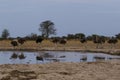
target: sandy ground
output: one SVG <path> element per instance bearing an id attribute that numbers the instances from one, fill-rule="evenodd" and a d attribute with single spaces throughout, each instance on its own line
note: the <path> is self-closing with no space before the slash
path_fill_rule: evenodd
<path id="1" fill-rule="evenodd" d="M 120 80 L 120 60 L 113 60 L 115 61 L 98 62 L 90 62 L 74 63 L 56 63 L 40 64 L 23 64 L 17 65 L 19 64 L 9 65 L 11 64 L 0 65 L 0 80 Z"/>

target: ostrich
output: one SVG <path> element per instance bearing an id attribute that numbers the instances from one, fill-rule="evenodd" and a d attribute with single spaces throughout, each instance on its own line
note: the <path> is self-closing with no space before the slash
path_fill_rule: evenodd
<path id="1" fill-rule="evenodd" d="M 22 38 L 18 38 L 18 40 L 17 40 L 20 45 L 23 45 L 25 41 L 26 40 Z M 21 48 L 21 47 L 20 46 L 20 48 Z"/>
<path id="2" fill-rule="evenodd" d="M 59 42 L 59 43 L 64 45 L 64 51 L 65 49 L 65 45 L 67 42 L 67 40 L 63 39 L 62 38 Z"/>
<path id="3" fill-rule="evenodd" d="M 101 37 L 97 36 L 96 36 L 94 40 L 93 38 L 93 42 L 97 44 L 96 48 L 103 48 L 98 45 L 103 45 L 101 44 L 105 43 L 105 39 Z"/>
<path id="4" fill-rule="evenodd" d="M 22 44 L 20 45 L 24 44 L 25 40 L 26 39 L 20 38 L 18 38 L 18 43 Z"/>
<path id="5" fill-rule="evenodd" d="M 85 48 L 87 48 L 86 44 L 84 43 L 87 43 L 87 39 L 85 38 L 81 39 L 80 38 L 80 42 L 85 44 Z"/>
<path id="6" fill-rule="evenodd" d="M 57 38 L 55 38 L 51 41 L 55 44 L 55 48 L 57 48 L 57 44 L 59 41 L 59 39 Z"/>
<path id="7" fill-rule="evenodd" d="M 18 47 L 18 45 L 17 41 L 13 40 L 12 42 L 11 40 L 11 44 L 14 48 L 14 50 L 17 45 Z"/>
<path id="8" fill-rule="evenodd" d="M 43 40 L 45 40 L 41 37 L 39 37 L 36 39 L 36 43 L 39 43 L 37 44 L 42 43 Z M 40 47 L 41 49 L 41 46 Z"/>
<path id="9" fill-rule="evenodd" d="M 109 39 L 108 42 L 110 45 L 111 43 L 111 47 L 112 49 L 114 45 L 115 48 L 115 44 L 119 41 L 115 38 L 113 37 Z"/>

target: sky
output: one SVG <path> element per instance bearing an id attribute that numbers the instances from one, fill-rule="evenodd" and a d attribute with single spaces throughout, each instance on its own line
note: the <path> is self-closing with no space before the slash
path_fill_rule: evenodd
<path id="1" fill-rule="evenodd" d="M 21 36 L 25 36 L 28 35 L 32 33 L 41 34 L 38 30 L 39 26 L 40 23 L 47 20 L 51 20 L 55 25 L 56 30 L 57 28 L 57 35 L 55 36 L 61 36 L 69 34 L 82 33 L 89 35 L 96 34 L 108 36 L 112 36 L 116 34 L 120 33 L 120 0 L 0 0 L 0 34 L 2 33 L 3 29 L 8 29 L 11 37 Z"/>

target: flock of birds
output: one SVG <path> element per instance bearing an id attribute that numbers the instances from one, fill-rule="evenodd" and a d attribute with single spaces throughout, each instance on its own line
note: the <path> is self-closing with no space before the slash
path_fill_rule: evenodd
<path id="1" fill-rule="evenodd" d="M 12 39 L 11 44 L 14 48 L 20 44 L 21 45 L 23 45 L 24 44 L 26 40 L 23 38 L 18 38 L 17 40 L 13 40 Z M 54 38 L 53 40 L 52 38 L 52 42 L 56 44 L 58 43 L 61 44 L 65 45 L 67 42 L 67 40 L 65 39 Z M 20 59 L 25 59 L 26 58 L 22 52 L 20 55 L 18 55 L 14 53 L 11 57 L 11 58 L 15 58 L 14 59 L 18 57 Z M 103 39 L 96 38 L 98 39 L 94 39 L 93 42 L 96 43 L 100 44 L 105 43 L 105 40 Z M 108 40 L 108 43 L 112 44 L 116 44 L 118 42 L 117 39 L 113 38 L 112 38 Z M 39 37 L 36 39 L 36 43 L 42 43 L 43 40 L 45 40 L 41 37 Z M 36 60 L 40 60 L 43 61 L 43 56 L 36 56 Z M 87 39 L 83 38 L 84 39 L 80 39 L 81 44 L 82 43 L 86 43 L 87 41 Z M 85 56 L 81 58 L 82 61 L 86 61 L 87 59 L 87 57 Z M 98 57 L 94 57 L 98 59 L 102 59 L 104 58 Z M 95 47 L 98 48 L 98 47 L 99 46 Z"/>
<path id="2" fill-rule="evenodd" d="M 22 45 L 22 43 L 23 45 L 26 40 L 23 38 L 19 38 L 16 40 L 12 40 L 11 43 L 13 47 L 19 46 L 18 45 L 18 44 Z M 97 38 L 93 39 L 93 41 L 95 44 L 99 44 L 98 45 L 95 47 L 98 48 L 100 47 L 98 46 L 100 44 L 104 44 L 106 41 L 104 38 L 96 37 Z M 67 39 L 65 39 L 53 38 L 52 41 L 53 43 L 57 44 L 57 43 L 65 45 L 67 43 Z M 115 38 L 113 37 L 109 39 L 108 38 L 107 43 L 111 44 L 115 44 L 119 41 Z M 43 40 L 45 40 L 41 37 L 39 37 L 36 39 L 36 43 L 42 43 Z M 87 43 L 88 40 L 85 38 L 83 38 L 79 40 L 81 41 L 79 42 L 83 43 Z"/>
<path id="3" fill-rule="evenodd" d="M 11 41 L 11 45 L 14 47 L 18 46 L 18 44 L 22 44 L 20 45 L 24 44 L 24 43 L 26 40 L 22 38 L 18 38 L 17 40 L 13 40 Z M 67 41 L 66 39 L 58 39 L 56 38 L 51 41 L 56 44 L 59 43 L 64 45 L 68 42 Z M 40 37 L 39 36 L 36 40 L 36 43 L 42 43 L 42 42 L 44 39 Z"/>
<path id="4" fill-rule="evenodd" d="M 18 38 L 17 40 L 13 40 L 11 41 L 11 45 L 15 48 L 17 45 L 18 47 L 18 44 L 22 45 L 22 43 L 23 45 L 26 40 L 22 38 Z M 59 43 L 64 45 L 68 42 L 64 39 L 58 39 L 56 38 L 51 41 L 56 44 Z M 20 59 L 24 59 L 25 57 L 23 53 L 22 53 L 19 55 L 18 55 L 14 53 L 12 53 L 14 54 L 10 57 L 16 59 L 18 57 Z M 36 39 L 36 43 L 42 43 L 42 42 L 44 39 L 40 37 Z M 40 60 L 43 61 L 43 56 L 36 56 L 36 60 Z"/>

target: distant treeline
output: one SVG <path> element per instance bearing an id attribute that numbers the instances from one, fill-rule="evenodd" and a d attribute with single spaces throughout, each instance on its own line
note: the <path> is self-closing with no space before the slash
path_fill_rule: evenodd
<path id="1" fill-rule="evenodd" d="M 52 37 L 47 38 L 41 35 L 38 35 L 34 33 L 31 33 L 31 34 L 24 37 L 7 37 L 9 38 L 0 37 L 0 40 L 7 40 L 5 39 L 10 40 L 21 38 L 24 38 L 26 40 L 35 40 L 39 37 L 41 37 L 45 39 L 52 39 L 56 38 L 61 39 L 68 39 L 66 40 L 77 39 L 75 40 L 85 39 L 89 41 L 91 41 L 95 39 L 96 38 L 100 38 L 105 40 L 109 40 L 111 38 L 115 38 L 119 40 L 120 40 L 120 33 L 119 33 L 114 36 L 106 36 L 95 34 L 94 34 L 87 36 L 83 33 L 69 34 L 65 36 L 61 36 L 60 38 L 60 36 Z"/>
<path id="2" fill-rule="evenodd" d="M 103 40 L 116 39 L 120 39 L 120 33 L 117 34 L 111 37 L 102 35 L 95 34 L 88 36 L 87 36 L 83 33 L 69 34 L 66 36 L 58 37 L 60 36 L 54 37 L 50 37 L 50 35 L 56 35 L 57 28 L 56 30 L 54 22 L 50 21 L 51 20 L 47 20 L 45 21 L 44 21 L 40 23 L 40 27 L 38 29 L 41 33 L 41 35 L 38 35 L 34 33 L 31 33 L 31 34 L 21 38 L 24 38 L 26 40 L 35 40 L 39 37 L 42 37 L 44 39 L 55 39 L 53 38 L 61 39 L 65 39 L 69 40 L 72 39 L 87 40 L 87 41 L 90 40 L 90 41 L 93 40 Z M 9 33 L 8 29 L 4 29 L 2 32 L 0 39 L 1 40 L 10 39 L 8 40 L 17 39 L 21 37 L 15 37 L 17 38 L 10 37 L 10 33 Z"/>

